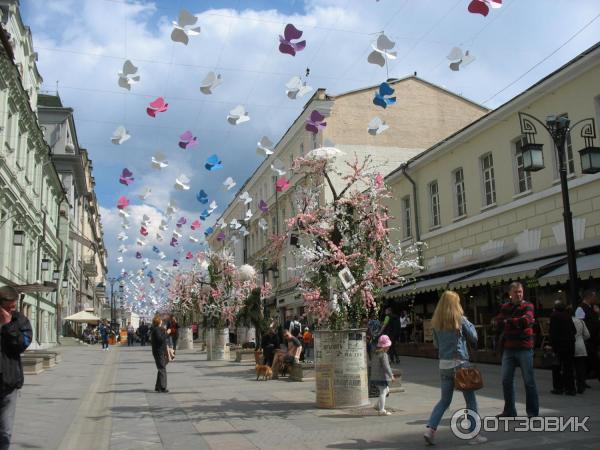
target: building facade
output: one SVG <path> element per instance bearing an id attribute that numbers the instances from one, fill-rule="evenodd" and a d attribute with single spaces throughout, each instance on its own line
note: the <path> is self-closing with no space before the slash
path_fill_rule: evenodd
<path id="1" fill-rule="evenodd" d="M 36 68 L 37 56 L 33 50 L 30 28 L 24 26 L 18 10 L 18 2 L 2 0 L 0 4 L 1 39 L 0 58 L 0 110 L 2 111 L 0 141 L 0 284 L 14 286 L 26 294 L 19 306 L 30 320 L 34 331 L 33 348 L 47 347 L 56 343 L 58 318 L 57 312 L 58 294 L 55 281 L 64 264 L 65 248 L 59 238 L 60 232 L 59 210 L 67 201 L 37 119 L 37 92 L 42 79 Z"/>
<path id="2" fill-rule="evenodd" d="M 548 133 L 538 124 L 535 142 L 543 144 L 545 168 L 535 172 L 525 172 L 521 150 L 526 140 L 521 131 L 519 112 L 530 114 L 545 122 L 547 116 L 567 114 L 572 124 L 589 117 L 595 121 L 597 136 L 600 112 L 600 45 L 596 45 L 508 102 L 401 165 L 385 179 L 394 192 L 390 206 L 393 217 L 394 237 L 402 243 L 424 242 L 423 259 L 425 270 L 406 286 L 387 290 L 385 297 L 413 305 L 416 313 L 430 317 L 441 290 L 449 287 L 460 292 L 469 315 L 478 324 L 487 325 L 495 313 L 510 281 L 521 280 L 526 284 L 526 294 L 541 312 L 550 310 L 555 299 L 572 300 L 566 297 L 567 288 L 565 236 L 557 151 Z M 566 142 L 566 166 L 579 268 L 579 287 L 583 289 L 593 283 L 600 273 L 600 173 L 583 174 L 578 151 L 590 144 L 581 137 L 582 127 L 578 125 L 573 128 Z"/>
<path id="3" fill-rule="evenodd" d="M 64 107 L 58 95 L 39 94 L 39 119 L 43 129 L 45 139 L 51 149 L 52 157 L 60 177 L 68 199 L 59 212 L 64 225 L 61 229 L 61 239 L 67 243 L 67 250 L 65 270 L 61 278 L 64 295 L 61 304 L 61 317 L 63 318 L 82 310 L 93 310 L 99 317 L 102 313 L 102 306 L 107 302 L 104 287 L 107 269 L 106 260 L 106 251 L 103 241 L 103 234 L 94 189 L 94 180 L 92 172 L 92 163 L 86 150 L 79 147 L 72 108 Z M 63 333 L 69 333 L 70 324 L 63 321 Z"/>
<path id="4" fill-rule="evenodd" d="M 431 145 L 486 113 L 487 109 L 419 78 L 415 75 L 403 79 L 387 81 L 395 90 L 398 103 L 386 109 L 375 106 L 372 101 L 378 86 L 352 91 L 336 96 L 327 94 L 324 89 L 319 89 L 306 104 L 303 110 L 273 149 L 274 153 L 264 160 L 254 173 L 241 187 L 218 221 L 214 231 L 208 240 L 212 250 L 228 246 L 235 255 L 236 264 L 248 263 L 256 267 L 274 287 L 270 303 L 271 315 L 277 315 L 281 318 L 303 314 L 303 303 L 296 289 L 295 275 L 296 263 L 288 247 L 278 261 L 271 261 L 267 252 L 270 234 L 282 232 L 287 219 L 294 215 L 293 187 L 303 180 L 291 170 L 293 159 L 305 155 L 310 151 L 331 143 L 346 154 L 336 159 L 335 171 L 343 174 L 348 169 L 346 162 L 357 156 L 359 160 L 369 154 L 385 174 Z M 327 126 L 316 134 L 306 131 L 305 124 L 314 109 L 326 117 Z M 276 160 L 283 167 L 290 182 L 290 188 L 279 194 L 276 189 L 278 174 L 270 168 Z M 369 135 L 368 124 L 377 115 L 390 127 L 383 134 Z M 324 189 L 321 196 L 323 202 L 332 199 L 330 191 Z M 252 199 L 249 203 L 239 199 L 241 194 L 247 191 Z M 336 188 L 343 182 L 339 176 L 333 176 L 333 183 Z M 263 212 L 258 206 L 263 200 L 269 211 Z M 258 226 L 262 218 L 268 226 Z M 247 218 L 248 210 L 253 214 Z"/>

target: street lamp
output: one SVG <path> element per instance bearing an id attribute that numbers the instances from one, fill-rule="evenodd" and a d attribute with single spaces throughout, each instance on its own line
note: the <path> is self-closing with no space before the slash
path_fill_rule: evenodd
<path id="1" fill-rule="evenodd" d="M 600 171 L 600 148 L 593 146 L 593 141 L 596 137 L 595 122 L 593 118 L 582 119 L 571 126 L 567 115 L 547 116 L 545 124 L 537 118 L 527 113 L 518 112 L 521 132 L 526 138 L 526 142 L 523 146 L 523 162 L 525 171 L 535 171 L 540 170 L 544 167 L 543 163 L 542 144 L 535 144 L 535 137 L 537 133 L 536 123 L 546 130 L 552 139 L 557 151 L 558 161 L 558 166 L 563 205 L 563 216 L 569 275 L 569 294 L 574 311 L 578 305 L 577 290 L 577 282 L 578 278 L 571 209 L 567 181 L 567 167 L 565 145 L 567 137 L 576 126 L 581 125 L 581 131 L 580 135 L 584 140 L 585 148 L 580 151 L 581 164 L 583 173 L 595 173 Z"/>
<path id="2" fill-rule="evenodd" d="M 41 271 L 48 271 L 50 266 L 50 260 L 46 258 L 45 258 L 41 260 Z"/>
<path id="3" fill-rule="evenodd" d="M 14 230 L 13 235 L 13 245 L 16 246 L 24 246 L 25 232 L 21 230 Z"/>
<path id="4" fill-rule="evenodd" d="M 52 280 L 56 282 L 60 279 L 60 274 L 61 274 L 60 270 L 54 270 L 52 276 Z"/>

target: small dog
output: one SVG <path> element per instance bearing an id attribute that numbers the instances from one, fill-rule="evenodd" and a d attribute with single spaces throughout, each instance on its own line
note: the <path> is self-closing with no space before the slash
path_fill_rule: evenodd
<path id="1" fill-rule="evenodd" d="M 257 364 L 256 367 L 256 373 L 257 377 L 256 380 L 258 381 L 260 377 L 261 375 L 265 381 L 272 378 L 273 373 L 271 367 L 267 365 L 263 365 Z"/>

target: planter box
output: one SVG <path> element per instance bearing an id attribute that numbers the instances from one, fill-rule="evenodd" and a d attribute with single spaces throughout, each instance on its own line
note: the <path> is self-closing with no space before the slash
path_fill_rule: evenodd
<path id="1" fill-rule="evenodd" d="M 236 350 L 235 355 L 236 355 L 235 360 L 235 362 L 242 362 L 255 361 L 255 351 L 251 349 L 243 349 L 239 350 Z"/>
<path id="2" fill-rule="evenodd" d="M 350 329 L 349 330 L 333 331 L 319 330 L 315 332 L 315 367 L 316 389 L 316 406 L 320 408 L 349 408 L 360 407 L 368 405 L 368 371 L 366 345 L 366 330 Z"/>
<path id="3" fill-rule="evenodd" d="M 229 334 L 228 328 L 221 329 L 209 329 L 207 333 L 207 361 L 230 361 Z"/>
<path id="4" fill-rule="evenodd" d="M 43 358 L 39 357 L 23 356 L 21 360 L 23 367 L 23 371 L 25 375 L 36 375 L 44 371 L 44 365 Z"/>

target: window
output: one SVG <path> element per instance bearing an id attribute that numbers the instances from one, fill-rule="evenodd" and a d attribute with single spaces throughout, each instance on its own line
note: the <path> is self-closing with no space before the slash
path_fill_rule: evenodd
<path id="1" fill-rule="evenodd" d="M 523 169 L 522 146 L 524 140 L 520 139 L 515 142 L 515 161 L 516 183 L 516 193 L 522 193 L 530 191 L 532 186 L 531 179 L 531 173 Z"/>
<path id="2" fill-rule="evenodd" d="M 496 203 L 496 198 L 495 183 L 493 163 L 493 158 L 491 153 L 487 153 L 480 158 L 481 164 L 483 187 L 483 194 L 484 206 L 488 206 L 492 205 Z"/>
<path id="3" fill-rule="evenodd" d="M 453 173 L 453 180 L 454 186 L 453 188 L 455 200 L 455 211 L 456 217 L 461 217 L 467 214 L 466 204 L 466 200 L 464 182 L 464 176 L 462 168 L 457 168 Z"/>
<path id="4" fill-rule="evenodd" d="M 318 143 L 317 134 L 312 134 L 312 143 L 313 149 L 316 149 L 318 147 Z"/>
<path id="5" fill-rule="evenodd" d="M 435 180 L 429 184 L 430 210 L 430 227 L 436 227 L 440 225 L 440 214 L 439 193 L 438 182 Z"/>
<path id="6" fill-rule="evenodd" d="M 405 239 L 410 238 L 412 234 L 411 225 L 411 213 L 410 198 L 411 197 L 407 196 L 401 199 L 402 214 L 403 230 L 403 235 Z"/>
<path id="7" fill-rule="evenodd" d="M 272 176 L 272 195 L 276 195 L 276 188 L 277 176 Z"/>
<path id="8" fill-rule="evenodd" d="M 304 156 L 304 143 L 301 143 L 300 146 L 300 156 Z"/>
<path id="9" fill-rule="evenodd" d="M 5 145 L 9 150 L 14 151 L 14 143 L 12 142 L 13 138 L 14 125 L 15 121 L 15 115 L 13 111 L 9 110 L 7 119 L 7 123 L 5 133 Z"/>

